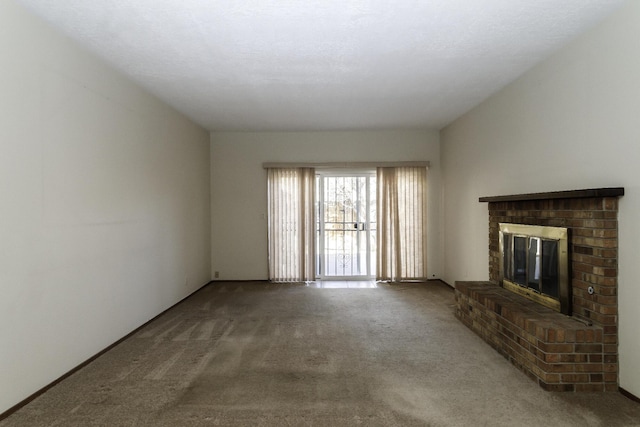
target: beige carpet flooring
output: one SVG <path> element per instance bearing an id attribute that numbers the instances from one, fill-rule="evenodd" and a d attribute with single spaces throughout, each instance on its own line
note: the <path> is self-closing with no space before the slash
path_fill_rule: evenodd
<path id="1" fill-rule="evenodd" d="M 0 423 L 0 427 L 21 426 L 475 426 L 640 426 L 640 405 L 617 393 L 566 394 L 545 392 L 455 319 L 453 312 L 453 290 L 441 283 L 382 285 L 374 289 L 339 289 L 246 282 L 222 283 L 207 286 Z"/>

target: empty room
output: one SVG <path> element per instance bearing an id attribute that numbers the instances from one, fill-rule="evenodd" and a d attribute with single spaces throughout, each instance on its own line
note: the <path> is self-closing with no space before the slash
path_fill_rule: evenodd
<path id="1" fill-rule="evenodd" d="M 0 426 L 172 425 L 589 426 L 640 426 L 640 287 L 635 282 L 640 275 L 640 188 L 638 112 L 640 108 L 640 3 L 632 0 L 289 1 L 119 0 L 0 0 L 0 419 Z"/>

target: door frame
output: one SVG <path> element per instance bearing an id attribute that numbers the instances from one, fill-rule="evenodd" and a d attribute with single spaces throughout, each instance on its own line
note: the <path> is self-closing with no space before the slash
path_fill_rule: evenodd
<path id="1" fill-rule="evenodd" d="M 370 274 L 341 276 L 335 275 L 326 275 L 325 227 L 324 214 L 325 214 L 324 191 L 325 178 L 330 177 L 357 177 L 374 178 L 375 183 L 376 173 L 376 169 L 330 169 L 316 170 L 316 204 L 315 215 L 317 239 L 316 248 L 316 278 L 319 280 L 338 280 L 342 281 L 353 280 L 371 280 L 375 279 L 375 260 L 372 256 L 376 249 L 373 245 L 371 234 L 375 231 L 371 230 L 372 219 L 369 205 L 372 199 L 377 196 L 375 184 L 372 188 L 370 184 L 371 180 L 367 178 L 365 200 L 359 206 L 367 206 L 365 214 L 366 234 L 366 271 Z"/>

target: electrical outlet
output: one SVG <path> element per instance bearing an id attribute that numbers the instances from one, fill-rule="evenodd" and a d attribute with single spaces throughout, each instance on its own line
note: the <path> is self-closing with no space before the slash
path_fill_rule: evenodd
<path id="1" fill-rule="evenodd" d="M 214 278 L 219 278 L 219 271 L 215 271 L 214 274 Z"/>

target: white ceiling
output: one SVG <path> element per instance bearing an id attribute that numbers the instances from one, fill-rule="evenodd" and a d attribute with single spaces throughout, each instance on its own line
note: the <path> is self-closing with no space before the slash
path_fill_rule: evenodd
<path id="1" fill-rule="evenodd" d="M 522 74 L 522 73 L 612 12 L 622 0 L 98 0 L 17 0 L 162 99 L 209 130 L 327 130 L 424 128 L 440 129 Z"/>

